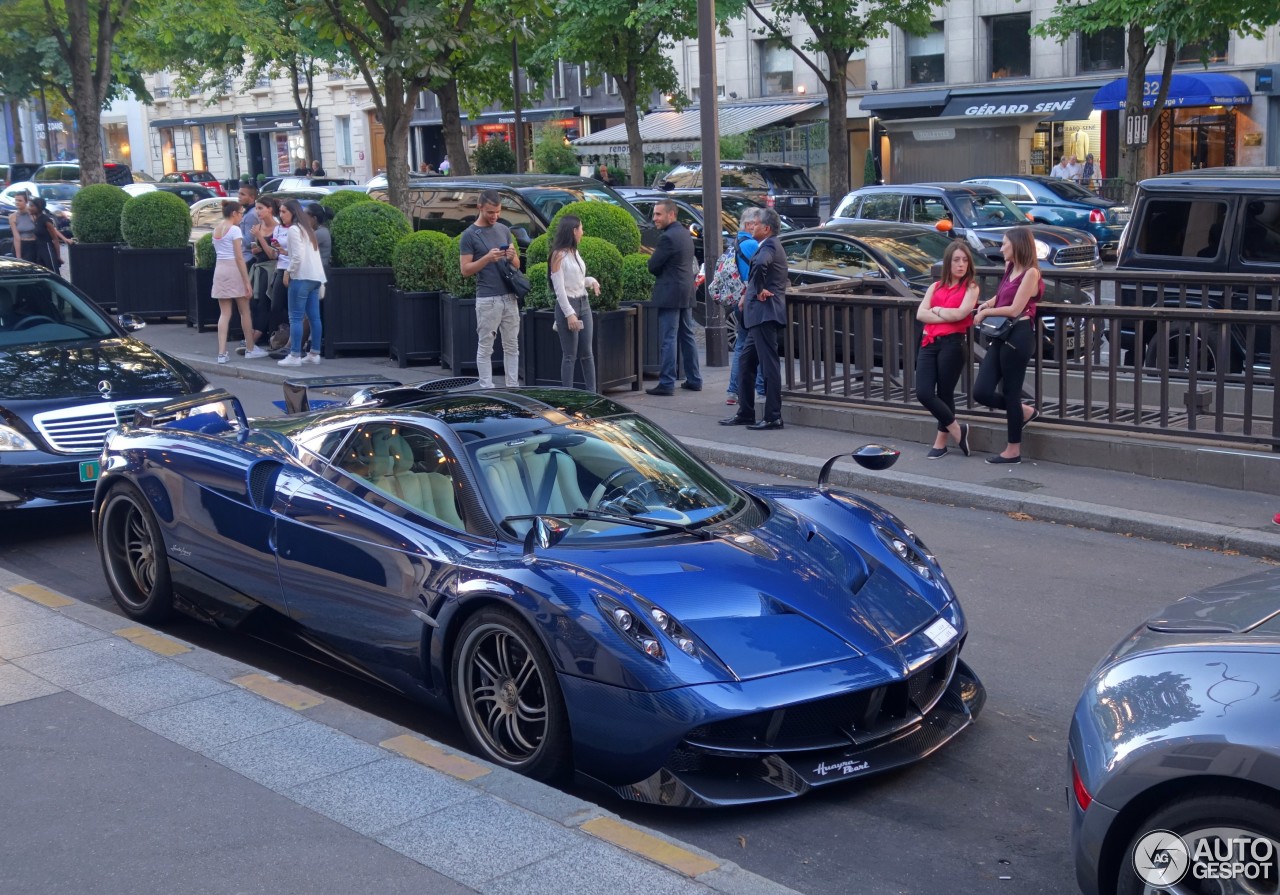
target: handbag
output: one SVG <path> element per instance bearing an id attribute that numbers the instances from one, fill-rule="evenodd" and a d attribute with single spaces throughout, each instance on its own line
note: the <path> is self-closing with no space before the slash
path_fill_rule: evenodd
<path id="1" fill-rule="evenodd" d="M 531 282 L 525 274 L 512 266 L 509 262 L 503 261 L 499 269 L 499 273 L 509 292 L 514 294 L 520 307 L 524 307 L 525 299 L 531 289 Z"/>
<path id="2" fill-rule="evenodd" d="M 977 326 L 978 332 L 990 340 L 1003 341 L 1010 333 L 1016 322 L 1015 318 L 1009 317 L 985 317 Z"/>

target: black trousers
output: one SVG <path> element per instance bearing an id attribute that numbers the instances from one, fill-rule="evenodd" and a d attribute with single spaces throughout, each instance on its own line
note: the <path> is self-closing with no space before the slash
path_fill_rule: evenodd
<path id="1" fill-rule="evenodd" d="M 778 346 L 782 325 L 774 322 L 762 322 L 746 330 L 746 339 L 739 362 L 738 371 L 738 418 L 756 420 L 754 385 L 758 369 L 765 380 L 765 403 L 763 419 L 767 421 L 777 421 L 781 419 L 781 373 Z"/>
<path id="2" fill-rule="evenodd" d="M 946 431 L 955 420 L 955 390 L 967 359 L 966 333 L 954 333 L 939 337 L 919 349 L 915 370 L 917 400 L 938 420 L 938 431 Z"/>
<path id="3" fill-rule="evenodd" d="M 1007 438 L 1009 444 L 1021 444 L 1023 424 L 1022 391 L 1026 372 L 1033 350 L 1034 328 L 1030 320 L 1019 320 L 1003 341 L 992 341 L 979 367 L 973 390 L 975 400 L 988 407 L 1006 410 Z"/>

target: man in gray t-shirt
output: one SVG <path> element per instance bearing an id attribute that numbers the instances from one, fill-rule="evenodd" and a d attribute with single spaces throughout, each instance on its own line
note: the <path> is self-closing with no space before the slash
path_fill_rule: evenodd
<path id="1" fill-rule="evenodd" d="M 517 298 L 508 288 L 500 272 L 501 264 L 508 263 L 517 270 L 520 265 L 519 252 L 513 243 L 509 228 L 500 222 L 501 198 L 495 190 L 483 190 L 479 195 L 477 220 L 463 233 L 460 243 L 460 266 L 463 277 L 476 276 L 477 360 L 478 374 L 482 387 L 493 388 L 492 356 L 496 334 L 501 333 L 506 384 L 512 387 L 519 385 L 519 359 L 518 342 L 520 319 Z"/>

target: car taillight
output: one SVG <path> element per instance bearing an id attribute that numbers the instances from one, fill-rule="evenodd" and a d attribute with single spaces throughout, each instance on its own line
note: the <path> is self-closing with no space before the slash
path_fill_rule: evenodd
<path id="1" fill-rule="evenodd" d="M 1071 764 L 1073 793 L 1076 800 L 1077 804 L 1082 812 L 1087 810 L 1093 800 L 1091 795 L 1086 789 L 1081 778 L 1074 759 Z"/>
<path id="2" fill-rule="evenodd" d="M 775 197 L 772 193 L 766 196 L 766 201 L 765 203 L 767 207 L 771 208 L 775 207 Z"/>
<path id="3" fill-rule="evenodd" d="M 1089 219 L 1090 223 L 1106 223 L 1106 216 L 1104 212 L 1098 209 L 1094 209 L 1090 211 Z"/>

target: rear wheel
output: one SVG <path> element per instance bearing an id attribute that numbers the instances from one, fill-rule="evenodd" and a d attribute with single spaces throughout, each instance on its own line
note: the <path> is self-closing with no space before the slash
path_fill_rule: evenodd
<path id="1" fill-rule="evenodd" d="M 112 489 L 101 507 L 98 540 L 99 553 L 109 586 L 117 603 L 130 618 L 146 622 L 157 622 L 167 619 L 173 612 L 173 595 L 169 568 L 160 529 L 152 511 L 139 491 L 131 485 L 122 483 Z"/>
<path id="2" fill-rule="evenodd" d="M 1194 335 L 1189 328 L 1176 328 L 1171 327 L 1168 334 L 1168 352 L 1167 357 L 1170 370 L 1186 372 L 1193 368 L 1205 372 L 1216 370 L 1216 353 L 1211 343 L 1198 333 Z M 1160 342 L 1154 337 L 1147 345 L 1144 357 L 1144 366 L 1157 367 L 1160 360 Z"/>

